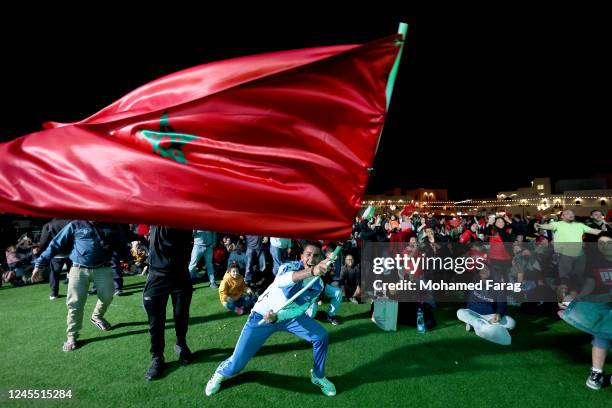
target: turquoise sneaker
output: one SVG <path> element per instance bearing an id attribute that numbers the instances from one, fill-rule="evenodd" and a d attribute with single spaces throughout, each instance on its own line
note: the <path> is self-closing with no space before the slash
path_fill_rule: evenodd
<path id="1" fill-rule="evenodd" d="M 332 383 L 325 377 L 321 378 L 315 377 L 312 369 L 310 370 L 311 378 L 311 382 L 320 388 L 323 394 L 330 397 L 336 395 L 336 389 L 333 383 Z"/>

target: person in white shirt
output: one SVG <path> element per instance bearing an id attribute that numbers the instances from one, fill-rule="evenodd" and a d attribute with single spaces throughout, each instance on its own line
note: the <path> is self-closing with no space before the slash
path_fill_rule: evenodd
<path id="1" fill-rule="evenodd" d="M 280 268 L 274 281 L 262 294 L 255 305 L 241 333 L 233 353 L 229 358 L 222 362 L 206 385 L 205 394 L 210 397 L 219 390 L 222 381 L 240 372 L 271 335 L 279 331 L 287 331 L 312 343 L 313 349 L 314 367 L 311 371 L 311 382 L 319 387 L 326 396 L 333 396 L 337 393 L 335 387 L 324 375 L 325 364 L 328 346 L 328 333 L 320 324 L 305 314 L 306 309 L 316 300 L 323 289 L 323 283 L 319 280 L 284 309 L 275 313 L 286 301 L 300 291 L 311 280 L 324 275 L 334 268 L 328 265 L 322 258 L 321 249 L 314 245 L 307 245 L 301 256 L 301 260 L 284 264 Z M 264 324 L 258 324 L 263 318 Z"/>

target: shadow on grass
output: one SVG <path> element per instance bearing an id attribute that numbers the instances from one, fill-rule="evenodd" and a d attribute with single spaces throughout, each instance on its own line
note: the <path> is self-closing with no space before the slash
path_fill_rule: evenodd
<path id="1" fill-rule="evenodd" d="M 225 349 L 214 348 L 210 349 L 197 350 L 193 352 L 193 361 L 188 365 L 190 366 L 211 361 L 212 361 L 211 357 L 214 355 L 221 354 L 228 351 Z M 166 355 L 166 363 L 163 378 L 164 378 L 172 374 L 173 372 L 182 367 L 178 360 L 178 356 L 174 353 L 170 355 Z"/>
<path id="2" fill-rule="evenodd" d="M 124 290 L 120 297 L 124 297 L 131 296 L 135 294 L 142 295 L 143 291 L 142 289 L 135 289 L 137 290 L 132 290 L 126 291 Z"/>
<path id="3" fill-rule="evenodd" d="M 549 350 L 557 355 L 567 362 L 584 365 L 586 370 L 590 363 L 590 351 L 587 352 L 590 336 L 584 333 L 551 331 L 550 325 L 558 321 L 547 317 L 525 315 L 511 309 L 511 315 L 518 317 L 517 329 L 513 331 L 513 345 L 506 347 L 487 342 L 471 333 L 465 333 L 447 338 L 419 337 L 408 339 L 411 343 L 401 346 L 338 376 L 329 379 L 337 385 L 339 392 L 355 389 L 363 384 L 432 376 L 452 375 L 457 372 L 475 372 L 505 370 L 508 366 L 492 363 L 482 363 L 481 357 L 524 353 L 536 350 Z M 247 371 L 225 382 L 222 388 L 230 388 L 243 382 L 254 382 L 276 388 L 306 394 L 317 394 L 321 391 L 309 384 L 308 367 L 304 367 L 304 376 L 289 376 L 259 371 Z M 325 327 L 330 333 L 330 344 L 335 346 L 353 339 L 376 335 L 376 341 L 382 344 L 387 336 L 394 335 L 379 330 L 369 319 L 369 310 L 345 316 L 344 321 L 357 320 L 363 318 L 365 322 L 338 327 Z M 192 364 L 211 362 L 220 362 L 231 355 L 233 348 L 206 348 L 205 344 L 191 344 L 201 349 L 194 351 L 195 358 Z M 311 349 L 313 345 L 296 337 L 295 341 L 279 344 L 264 345 L 255 356 L 264 356 Z M 116 324 L 115 329 L 143 325 L 141 329 L 128 331 L 81 341 L 82 346 L 101 340 L 148 333 L 147 321 Z M 443 327 L 463 326 L 454 316 L 457 307 L 449 305 L 436 310 L 436 317 L 443 321 Z M 225 318 L 229 315 L 225 311 L 215 314 L 190 318 L 190 326 Z M 167 364 L 165 376 L 170 375 L 181 366 L 175 359 Z M 170 319 L 165 328 L 174 327 Z M 357 350 L 354 358 L 360 358 Z"/>
<path id="4" fill-rule="evenodd" d="M 246 383 L 254 383 L 297 393 L 304 394 L 311 394 L 316 395 L 321 394 L 320 389 L 311 383 L 309 376 L 309 369 L 305 369 L 305 374 L 302 376 L 291 376 L 283 375 L 262 371 L 247 371 L 242 373 L 223 382 L 221 390 L 231 388 Z"/>
<path id="5" fill-rule="evenodd" d="M 118 323 L 111 328 L 110 333 L 125 327 L 142 326 L 142 329 L 114 333 L 104 336 L 81 340 L 79 341 L 80 345 L 84 345 L 95 342 L 110 339 L 112 339 L 141 334 L 149 332 L 148 321 L 142 321 L 136 322 L 124 322 Z M 222 312 L 216 314 L 191 318 L 189 321 L 189 326 L 192 326 L 220 319 L 226 316 L 226 312 Z M 165 329 L 170 329 L 174 328 L 174 320 L 168 320 L 165 326 Z"/>
<path id="6" fill-rule="evenodd" d="M 514 344 L 508 347 L 496 345 L 479 338 L 472 333 L 467 333 L 465 338 L 430 339 L 406 345 L 384 354 L 372 361 L 367 362 L 351 371 L 336 377 L 330 377 L 340 392 L 351 390 L 363 384 L 390 381 L 409 378 L 448 375 L 458 372 L 475 372 L 503 370 L 508 366 L 480 362 L 481 357 L 509 354 L 518 354 L 538 350 L 549 350 L 568 362 L 584 365 L 586 370 L 590 363 L 590 352 L 584 352 L 580 349 L 587 348 L 590 336 L 583 333 L 547 333 L 550 324 L 557 322 L 553 319 L 528 316 L 520 320 L 521 330 L 513 335 Z M 275 388 L 302 393 L 315 394 L 319 392 L 316 388 L 309 388 L 308 370 L 305 369 L 306 374 L 302 376 L 288 376 L 259 371 L 248 371 L 225 382 L 223 388 L 229 388 L 243 382 L 255 382 Z M 368 322 L 363 324 L 342 328 L 331 333 L 330 340 L 331 344 L 341 343 L 354 338 L 369 335 L 376 335 L 382 340 L 388 334 L 378 330 L 372 323 Z M 312 348 L 311 344 L 302 340 L 295 342 L 263 346 L 256 356 L 262 356 Z M 462 324 L 455 320 L 444 323 L 449 326 Z M 232 351 L 220 349 L 219 353 L 226 352 L 228 357 Z M 366 313 L 361 313 L 353 316 L 360 316 Z"/>
<path id="7" fill-rule="evenodd" d="M 355 313 L 348 316 L 344 317 L 341 316 L 343 322 L 346 322 L 354 320 L 369 320 L 371 317 L 371 312 L 369 310 L 359 313 Z"/>
<path id="8" fill-rule="evenodd" d="M 144 282 L 138 282 L 130 284 L 127 284 L 123 285 L 123 289 L 133 289 L 144 288 L 146 282 L 142 281 Z"/>
<path id="9" fill-rule="evenodd" d="M 341 392 L 356 388 L 365 383 L 373 383 L 418 377 L 425 377 L 452 374 L 456 372 L 470 372 L 493 371 L 508 368 L 502 365 L 484 364 L 477 361 L 484 356 L 520 353 L 536 350 L 550 349 L 570 361 L 585 364 L 585 371 L 590 361 L 586 355 L 580 356 L 578 349 L 588 342 L 589 336 L 582 333 L 560 334 L 545 334 L 525 337 L 511 346 L 506 347 L 487 342 L 475 336 L 457 339 L 442 339 L 407 345 L 386 353 L 375 360 L 365 363 L 349 372 L 330 379 Z M 460 363 L 452 362 L 460 354 Z"/>
<path id="10" fill-rule="evenodd" d="M 148 327 L 148 322 L 146 321 L 142 321 L 138 322 L 134 321 L 135 322 L 122 322 L 112 326 L 111 331 L 112 331 L 125 327 L 139 326 L 143 326 Z"/>

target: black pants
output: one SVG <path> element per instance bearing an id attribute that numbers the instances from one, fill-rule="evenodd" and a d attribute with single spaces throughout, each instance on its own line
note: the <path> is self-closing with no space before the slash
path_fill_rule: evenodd
<path id="1" fill-rule="evenodd" d="M 113 275 L 114 285 L 115 290 L 123 290 L 123 274 L 120 261 L 120 256 L 118 252 L 114 251 L 111 258 L 111 267 L 113 271 Z"/>
<path id="2" fill-rule="evenodd" d="M 67 265 L 67 269 L 70 270 L 72 263 L 71 259 L 67 258 L 53 258 L 50 263 L 49 285 L 51 290 L 51 296 L 58 296 L 59 292 L 59 285 L 61 272 L 64 265 Z"/>
<path id="3" fill-rule="evenodd" d="M 512 260 L 502 260 L 490 259 L 489 263 L 491 274 L 490 278 L 496 282 L 509 282 L 509 273 L 512 266 Z"/>
<path id="4" fill-rule="evenodd" d="M 111 267 L 113 272 L 114 290 L 123 290 L 123 272 L 121 266 L 120 257 L 118 252 L 114 251 L 111 257 Z M 91 290 L 96 290 L 95 282 Z"/>
<path id="5" fill-rule="evenodd" d="M 179 279 L 170 275 L 161 274 L 155 271 L 151 271 L 144 289 L 143 298 L 144 307 L 148 316 L 149 326 L 149 330 L 151 338 L 151 347 L 150 351 L 153 356 L 163 356 L 165 345 L 165 338 L 166 308 L 169 296 L 172 300 L 177 345 L 186 345 L 186 336 L 188 329 L 189 312 L 193 289 L 190 277 L 185 269 L 186 276 Z"/>

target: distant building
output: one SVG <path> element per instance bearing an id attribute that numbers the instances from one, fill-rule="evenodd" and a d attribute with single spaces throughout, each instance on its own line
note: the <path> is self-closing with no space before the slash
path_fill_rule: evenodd
<path id="1" fill-rule="evenodd" d="M 448 201 L 448 191 L 445 189 L 440 189 L 420 188 L 403 190 L 399 188 L 388 189 L 384 194 L 376 195 L 365 195 L 362 201 L 365 206 L 371 204 L 377 207 L 389 207 L 392 211 L 398 208 L 402 209 L 405 205 L 414 204 L 418 211 L 423 209 L 426 202 L 433 202 Z"/>
<path id="2" fill-rule="evenodd" d="M 551 182 L 550 178 L 535 178 L 531 183 L 531 187 L 519 188 L 513 191 L 502 191 L 497 193 L 497 199 L 502 200 L 508 199 L 510 197 L 533 197 L 545 195 L 550 195 L 552 191 L 551 188 Z"/>
<path id="3" fill-rule="evenodd" d="M 608 188 L 607 177 L 585 179 L 570 179 L 557 181 L 554 186 L 554 193 L 551 189 L 551 178 L 536 178 L 531 182 L 531 186 L 526 188 L 520 188 L 514 191 L 500 191 L 497 195 L 497 202 L 481 203 L 489 210 L 496 210 L 501 211 L 504 207 L 506 211 L 523 215 L 534 215 L 540 213 L 547 214 L 565 209 L 572 209 L 578 216 L 588 216 L 593 209 L 601 210 L 605 215 L 611 206 L 612 188 Z"/>
<path id="4" fill-rule="evenodd" d="M 549 214 L 558 212 L 565 209 L 572 209 L 579 216 L 589 216 L 592 210 L 601 210 L 605 216 L 612 207 L 612 175 L 600 175 L 590 179 L 577 179 L 559 180 L 554 185 L 554 191 L 550 178 L 545 177 L 532 179 L 530 187 L 522 187 L 509 191 L 498 191 L 496 198 L 468 199 L 452 202 L 448 200 L 447 189 L 433 189 L 421 188 L 405 190 L 398 188 L 391 189 L 380 195 L 369 195 L 364 197 L 363 204 L 389 208 L 393 211 L 409 204 L 415 205 L 416 210 L 422 212 L 430 212 L 447 215 L 472 214 L 483 211 L 491 213 L 504 211 L 525 216 L 534 216 L 538 214 Z"/>

